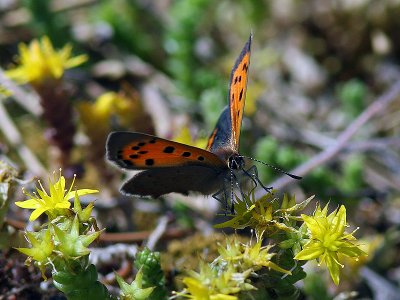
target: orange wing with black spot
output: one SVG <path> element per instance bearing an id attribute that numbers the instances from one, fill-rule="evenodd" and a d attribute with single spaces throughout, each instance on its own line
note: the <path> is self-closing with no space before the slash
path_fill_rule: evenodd
<path id="1" fill-rule="evenodd" d="M 223 168 L 227 167 L 226 162 L 222 161 L 218 156 L 208 151 L 198 148 L 149 135 L 141 133 L 131 132 L 124 132 L 120 131 L 111 133 L 108 138 L 106 145 L 107 154 L 107 158 L 122 168 L 136 170 L 185 166 L 201 166 L 213 168 Z"/>
<path id="2" fill-rule="evenodd" d="M 237 152 L 239 147 L 240 132 L 245 102 L 247 86 L 249 65 L 250 63 L 250 55 L 251 49 L 252 35 L 250 35 L 249 39 L 245 45 L 234 66 L 231 72 L 229 91 L 229 105 L 231 121 L 232 135 L 231 141 L 233 149 Z"/>

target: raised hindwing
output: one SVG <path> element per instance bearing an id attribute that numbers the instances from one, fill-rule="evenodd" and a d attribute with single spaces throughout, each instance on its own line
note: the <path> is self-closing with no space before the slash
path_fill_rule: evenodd
<path id="1" fill-rule="evenodd" d="M 244 110 L 247 87 L 248 75 L 250 60 L 250 52 L 251 50 L 252 34 L 249 38 L 237 60 L 231 72 L 230 82 L 229 89 L 229 106 L 231 119 L 232 135 L 231 139 L 234 150 L 238 151 L 239 146 L 240 132 L 243 114 Z"/>

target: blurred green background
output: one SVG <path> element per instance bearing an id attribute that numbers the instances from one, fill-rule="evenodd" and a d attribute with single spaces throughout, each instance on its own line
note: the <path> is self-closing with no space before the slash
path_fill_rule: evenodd
<path id="1" fill-rule="evenodd" d="M 58 50 L 68 43 L 72 45 L 74 54 L 88 54 L 89 60 L 83 66 L 65 71 L 64 79 L 71 94 L 70 100 L 75 110 L 83 103 L 92 103 L 104 93 L 111 91 L 134 95 L 144 108 L 130 113 L 130 125 L 126 126 L 114 118 L 107 119 L 108 130 L 118 129 L 141 130 L 137 122 L 145 125 L 144 131 L 202 146 L 215 125 L 221 111 L 227 103 L 228 79 L 233 64 L 250 33 L 254 34 L 245 116 L 242 127 L 241 153 L 277 166 L 288 171 L 312 158 L 322 150 L 335 144 L 337 137 L 379 96 L 400 80 L 400 2 L 391 0 L 337 1 L 257 0 L 243 1 L 180 0 L 172 1 L 120 0 L 106 1 L 84 0 L 8 0 L 0 2 L 0 63 L 4 71 L 11 68 L 17 63 L 18 44 L 47 35 Z M 353 223 L 361 227 L 360 234 L 372 239 L 383 235 L 387 240 L 380 250 L 387 257 L 372 259 L 375 270 L 390 283 L 398 286 L 400 281 L 399 257 L 391 249 L 399 249 L 400 199 L 400 101 L 395 101 L 382 113 L 371 119 L 332 160 L 312 170 L 300 181 L 283 190 L 294 191 L 299 200 L 315 194 L 320 201 L 346 204 Z M 11 96 L 3 102 L 22 134 L 23 141 L 37 156 L 50 173 L 55 165 L 36 143 L 43 145 L 44 122 L 16 103 Z M 83 180 L 101 189 L 107 181 L 90 165 L 87 152 L 95 152 L 98 160 L 103 160 L 104 145 L 79 143 L 79 134 L 90 135 L 78 114 L 74 114 L 78 141 L 73 156 L 75 172 L 81 169 Z M 12 161 L 23 171 L 29 169 L 6 138 L 4 132 L 0 132 L 0 155 Z M 261 165 L 257 168 L 261 179 L 266 184 L 282 174 Z M 117 170 L 104 166 L 114 179 L 108 186 L 115 198 L 121 181 Z M 373 293 L 367 289 L 358 289 L 368 297 Z M 311 299 L 318 299 L 308 288 Z"/>

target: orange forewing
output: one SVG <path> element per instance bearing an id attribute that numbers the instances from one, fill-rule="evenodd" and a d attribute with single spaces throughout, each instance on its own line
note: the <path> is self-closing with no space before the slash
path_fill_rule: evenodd
<path id="1" fill-rule="evenodd" d="M 232 127 L 232 139 L 233 145 L 232 145 L 235 150 L 238 150 L 239 144 L 240 132 L 245 102 L 247 86 L 249 63 L 250 65 L 250 53 L 252 37 L 251 35 L 248 41 L 243 49 L 241 54 L 236 62 L 231 74 L 229 94 L 229 102 Z"/>
<path id="2" fill-rule="evenodd" d="M 122 167 L 129 169 L 145 169 L 182 166 L 187 165 L 198 165 L 211 166 L 215 168 L 221 167 L 225 167 L 226 163 L 213 153 L 202 149 L 152 136 L 140 133 L 130 132 L 115 132 L 110 135 L 108 143 L 116 145 L 116 152 L 108 152 L 108 158 Z"/>
<path id="3" fill-rule="evenodd" d="M 210 150 L 212 145 L 214 142 L 216 134 L 217 134 L 218 128 L 215 128 L 211 135 L 210 136 L 208 140 L 206 148 L 209 151 Z"/>

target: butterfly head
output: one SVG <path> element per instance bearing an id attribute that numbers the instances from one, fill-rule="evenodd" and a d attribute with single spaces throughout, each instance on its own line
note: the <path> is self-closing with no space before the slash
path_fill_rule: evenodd
<path id="1" fill-rule="evenodd" d="M 240 156 L 237 154 L 232 154 L 228 159 L 228 165 L 229 169 L 236 170 L 238 170 L 243 169 L 243 168 L 245 164 L 244 158 Z"/>

